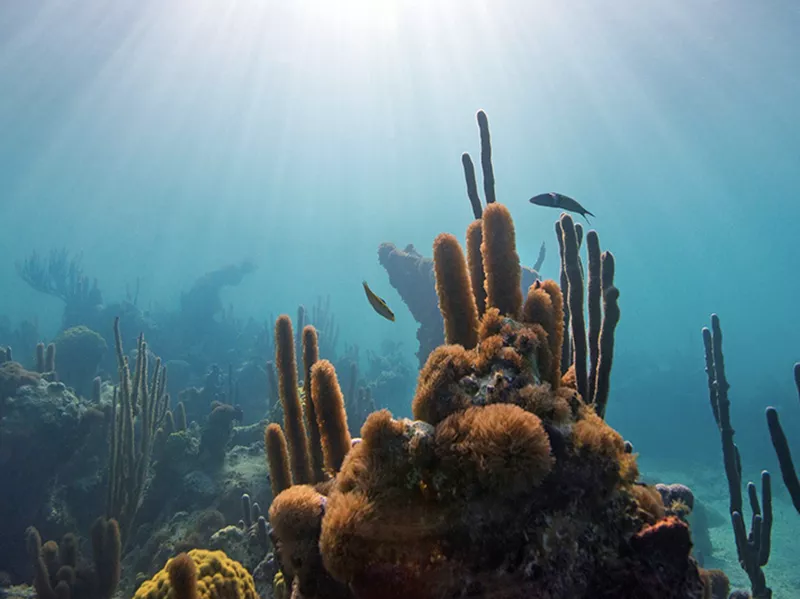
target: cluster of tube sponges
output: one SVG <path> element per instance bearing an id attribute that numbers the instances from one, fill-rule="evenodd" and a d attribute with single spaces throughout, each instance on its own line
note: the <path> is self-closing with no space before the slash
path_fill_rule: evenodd
<path id="1" fill-rule="evenodd" d="M 271 424 L 266 439 L 275 498 L 269 513 L 283 573 L 302 597 L 437 597 L 466 592 L 477 596 L 626 597 L 619 589 L 629 589 L 632 596 L 703 597 L 704 584 L 690 555 L 691 543 L 686 523 L 667 513 L 657 490 L 637 483 L 636 460 L 620 435 L 609 427 L 578 388 L 588 389 L 584 338 L 583 371 L 563 363 L 562 349 L 567 340 L 561 287 L 552 281 L 537 282 L 523 299 L 520 289 L 520 266 L 511 216 L 504 206 L 492 202 L 468 231 L 466 256 L 454 236 L 443 234 L 434 242 L 436 281 L 447 344 L 433 351 L 421 373 L 412 407 L 414 420 L 394 419 L 386 409 L 370 415 L 350 451 L 340 392 L 331 367 L 312 367 L 309 372 L 325 469 L 315 478 L 305 433 L 287 419 L 287 435 Z M 277 340 L 292 341 L 287 317 L 276 329 Z M 284 414 L 300 413 L 300 406 L 284 402 Z M 592 372 L 598 373 L 599 352 L 593 352 Z M 561 227 L 575 227 L 569 217 L 562 217 Z M 290 379 L 281 391 L 297 388 Z"/>

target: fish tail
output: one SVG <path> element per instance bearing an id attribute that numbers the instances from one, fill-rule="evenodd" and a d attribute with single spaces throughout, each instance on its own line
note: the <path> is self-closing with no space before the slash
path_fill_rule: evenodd
<path id="1" fill-rule="evenodd" d="M 587 210 L 583 210 L 585 211 L 582 214 L 582 215 L 588 224 L 592 224 L 591 223 L 588 217 L 589 216 L 595 217 L 596 216 Z"/>

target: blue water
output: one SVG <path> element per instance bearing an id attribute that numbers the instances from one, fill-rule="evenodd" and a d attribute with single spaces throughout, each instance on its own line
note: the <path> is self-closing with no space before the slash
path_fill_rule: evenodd
<path id="1" fill-rule="evenodd" d="M 426 256 L 438 232 L 462 233 L 471 219 L 459 157 L 464 150 L 479 156 L 475 110 L 487 110 L 492 135 L 498 199 L 512 210 L 521 260 L 532 265 L 543 239 L 548 247 L 543 276 L 557 278 L 558 263 L 553 224 L 559 212 L 527 204 L 530 195 L 555 190 L 579 199 L 594 215 L 602 246 L 615 252 L 621 310 L 609 418 L 648 460 L 673 459 L 722 467 L 719 439 L 708 405 L 700 333 L 712 311 L 722 317 L 735 427 L 750 479 L 767 467 L 776 473 L 775 497 L 785 499 L 762 413 L 765 405 L 777 405 L 799 452 L 800 410 L 791 379 L 791 365 L 800 358 L 798 221 L 800 217 L 800 77 L 800 11 L 793 1 L 692 0 L 540 1 L 414 0 L 120 2 L 11 0 L 0 5 L 0 312 L 14 323 L 35 319 L 44 338 L 56 336 L 63 304 L 26 286 L 13 266 L 32 251 L 63 247 L 83 254 L 84 270 L 99 281 L 107 300 L 121 299 L 140 277 L 140 305 L 176 309 L 182 292 L 207 271 L 248 258 L 258 270 L 223 295 L 238 317 L 263 320 L 329 294 L 345 342 L 378 351 L 384 339 L 399 342 L 413 367 L 416 324 L 376 260 L 379 243 L 413 244 Z M 394 324 L 376 317 L 363 298 L 362 279 L 384 298 L 398 315 Z"/>

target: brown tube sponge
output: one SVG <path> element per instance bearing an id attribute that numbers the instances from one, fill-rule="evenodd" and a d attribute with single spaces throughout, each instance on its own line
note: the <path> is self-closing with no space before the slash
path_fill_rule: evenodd
<path id="1" fill-rule="evenodd" d="M 272 502 L 269 511 L 269 521 L 275 534 L 282 542 L 305 537 L 312 537 L 319 534 L 319 529 L 324 512 L 325 498 L 309 485 L 295 485 Z"/>
<path id="2" fill-rule="evenodd" d="M 301 584 L 308 575 L 313 573 L 315 563 L 319 563 L 319 537 L 327 499 L 310 485 L 295 485 L 274 499 L 269 510 L 269 521 L 275 535 L 279 541 L 280 561 L 289 578 L 297 576 Z"/>
<path id="3" fill-rule="evenodd" d="M 588 280 L 587 284 L 588 304 L 588 334 L 589 356 L 588 398 L 592 399 L 594 395 L 599 354 L 599 339 L 602 315 L 601 302 L 601 255 L 598 234 L 592 229 L 586 235 L 586 242 L 588 258 Z"/>
<path id="4" fill-rule="evenodd" d="M 484 407 L 473 407 L 450 416 L 436 427 L 436 454 L 440 461 L 442 476 L 453 477 L 461 483 L 457 485 L 468 497 L 497 494 L 511 500 L 530 492 L 542 482 L 552 469 L 554 463 L 549 440 L 541 421 L 537 416 L 511 404 L 492 404 Z"/>
<path id="5" fill-rule="evenodd" d="M 273 498 L 292 485 L 292 478 L 289 463 L 287 444 L 284 434 L 279 425 L 275 423 L 270 423 L 265 430 L 265 447 L 270 475 L 270 479 Z"/>
<path id="6" fill-rule="evenodd" d="M 176 599 L 197 599 L 198 595 L 197 590 L 197 569 L 194 561 L 187 553 L 181 553 L 170 561 L 167 567 L 170 582 L 171 594 Z"/>
<path id="7" fill-rule="evenodd" d="M 122 550 L 119 525 L 115 519 L 107 519 L 103 517 L 98 517 L 93 524 L 91 531 L 92 546 L 95 565 L 96 579 L 96 588 L 98 596 L 102 598 L 108 598 L 112 597 L 119 583 L 121 574 L 121 560 Z"/>
<path id="8" fill-rule="evenodd" d="M 482 224 L 481 220 L 474 220 L 468 227 L 466 233 L 467 260 L 472 290 L 479 316 L 485 314 L 486 306 L 485 277 L 483 267 L 483 259 L 481 254 L 482 236 Z"/>
<path id="9" fill-rule="evenodd" d="M 482 221 L 482 230 L 483 240 L 481 248 L 483 259 L 483 266 L 486 279 L 485 286 L 487 294 L 487 307 L 497 307 L 501 314 L 514 318 L 518 316 L 522 306 L 521 273 L 519 257 L 515 248 L 515 232 L 512 218 L 507 208 L 501 204 L 493 203 L 485 209 Z"/>
<path id="10" fill-rule="evenodd" d="M 303 330 L 302 338 L 303 352 L 303 362 L 306 426 L 308 431 L 310 463 L 312 471 L 313 482 L 322 482 L 325 478 L 323 469 L 324 462 L 320 437 L 320 431 L 317 421 L 311 381 L 311 370 L 314 364 L 319 360 L 318 339 L 316 329 L 310 325 L 306 325 Z"/>
<path id="11" fill-rule="evenodd" d="M 549 372 L 542 372 L 542 376 L 549 382 L 552 388 L 557 388 L 560 382 L 561 375 L 560 370 L 561 340 L 563 338 L 562 323 L 556 320 L 556 311 L 550 294 L 542 288 L 538 280 L 530 289 L 523 310 L 523 320 L 527 323 L 537 324 L 541 325 L 547 335 L 548 346 L 550 351 L 549 364 Z"/>
<path id="12" fill-rule="evenodd" d="M 351 446 L 351 437 L 348 430 L 343 394 L 339 385 L 334 367 L 328 360 L 321 360 L 314 365 L 311 370 L 312 394 L 320 436 L 325 468 L 333 473 L 338 472 L 345 457 Z"/>
<path id="13" fill-rule="evenodd" d="M 312 480 L 310 464 L 308 454 L 307 440 L 298 388 L 296 360 L 291 320 L 287 315 L 282 315 L 276 320 L 275 333 L 276 363 L 279 379 L 279 391 L 284 413 L 284 427 L 289 449 L 290 463 L 293 480 L 295 484 L 305 484 Z"/>
<path id="14" fill-rule="evenodd" d="M 585 403 L 591 403 L 591 399 L 587 394 L 586 336 L 583 306 L 583 283 L 582 268 L 580 263 L 578 238 L 573 220 L 569 215 L 563 213 L 560 220 L 562 229 L 564 252 L 564 263 L 569 285 L 568 294 L 568 300 L 571 319 L 573 356 L 573 363 L 578 391 Z"/>
<path id="15" fill-rule="evenodd" d="M 564 303 L 562 290 L 556 282 L 552 280 L 546 280 L 541 283 L 541 289 L 546 292 L 550 296 L 552 304 L 554 317 L 554 335 L 548 340 L 553 356 L 553 369 L 554 373 L 553 378 L 558 381 L 553 387 L 554 389 L 559 386 L 561 377 L 564 373 L 564 368 L 562 362 L 562 349 L 564 345 L 565 324 Z"/>
<path id="16" fill-rule="evenodd" d="M 454 235 L 443 233 L 436 237 L 433 246 L 433 255 L 437 295 L 439 299 L 439 307 L 444 320 L 445 340 L 447 344 L 458 344 L 470 350 L 477 345 L 478 313 L 473 295 L 465 258 L 460 245 Z"/>

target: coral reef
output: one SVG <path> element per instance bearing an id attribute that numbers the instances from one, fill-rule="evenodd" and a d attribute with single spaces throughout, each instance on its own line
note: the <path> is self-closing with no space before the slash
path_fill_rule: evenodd
<path id="1" fill-rule="evenodd" d="M 102 476 L 107 448 L 104 413 L 88 400 L 76 396 L 61 383 L 46 381 L 37 374 L 26 371 L 16 362 L 0 364 L 0 392 L 5 393 L 0 423 L 0 478 L 3 487 L 0 496 L 0 520 L 3 524 L 3 533 L 0 537 L 0 565 L 17 581 L 27 571 L 29 561 L 19 549 L 18 544 L 27 525 L 34 522 L 47 537 L 59 537 L 69 531 L 88 526 L 102 509 L 102 504 L 93 509 L 93 498 L 103 496 Z"/>
<path id="2" fill-rule="evenodd" d="M 58 372 L 59 380 L 72 387 L 81 395 L 88 395 L 91 389 L 92 381 L 107 349 L 106 341 L 97 333 L 84 326 L 76 326 L 63 331 L 56 337 L 52 346 L 58 357 Z M 46 358 L 42 372 L 50 372 L 55 370 L 55 356 L 50 357 L 50 346 L 48 346 Z"/>
<path id="3" fill-rule="evenodd" d="M 277 495 L 269 511 L 284 577 L 295 580 L 302 597 L 320 597 L 327 576 L 347 585 L 328 596 L 383 597 L 499 596 L 508 597 L 703 597 L 704 581 L 692 557 L 688 526 L 675 516 L 667 516 L 659 493 L 638 483 L 635 456 L 627 451 L 623 439 L 596 414 L 590 400 L 577 393 L 575 377 L 562 383 L 556 357 L 561 350 L 551 342 L 562 339 L 561 321 L 554 304 L 563 300 L 552 283 L 533 287 L 523 308 L 511 217 L 505 207 L 494 202 L 483 213 L 483 265 L 486 276 L 486 311 L 479 324 L 463 309 L 444 309 L 445 330 L 458 331 L 452 337 L 475 346 L 442 345 L 431 353 L 421 374 L 413 406 L 414 420 L 394 420 L 386 410 L 371 414 L 331 483 L 324 487 L 292 486 Z M 461 248 L 433 253 L 449 277 L 454 271 L 445 264 L 460 264 L 459 280 L 439 286 L 442 306 L 476 306 Z M 475 321 L 475 343 L 468 339 Z"/>
<path id="4" fill-rule="evenodd" d="M 43 344 L 37 352 L 37 372 L 27 372 L 3 349 L 0 370 L 8 379 L 1 429 L 32 417 L 38 429 L 26 432 L 37 446 L 13 457 L 41 470 L 41 478 L 22 491 L 57 498 L 54 472 L 84 477 L 95 498 L 84 509 L 106 514 L 103 542 L 95 546 L 92 594 L 80 594 L 78 581 L 90 580 L 62 568 L 73 564 L 77 537 L 67 536 L 57 550 L 28 534 L 39 599 L 61 599 L 66 586 L 74 599 L 119 595 L 138 599 L 166 597 L 337 599 L 472 597 L 563 599 L 718 598 L 727 595 L 728 579 L 719 571 L 701 569 L 693 556 L 689 523 L 696 503 L 690 490 L 680 485 L 649 486 L 640 481 L 633 447 L 605 422 L 619 309 L 612 254 L 601 252 L 598 236 L 562 214 L 556 227 L 561 251 L 561 285 L 519 265 L 512 214 L 496 200 L 487 117 L 479 112 L 483 205 L 470 156 L 461 157 L 475 220 L 468 227 L 464 250 L 455 236 L 444 234 L 435 239 L 432 261 L 384 244 L 379 252 L 399 277 L 393 280 L 419 322 L 421 370 L 411 405 L 413 419 L 396 418 L 387 410 L 374 411 L 374 398 L 399 410 L 412 370 L 396 363 L 400 350 L 389 345 L 370 355 L 367 379 L 359 379 L 357 347 L 334 356 L 339 331 L 326 302 L 300 309 L 295 323 L 282 314 L 270 331 L 252 323 L 242 326 L 220 305 L 219 288 L 238 283 L 248 270 L 237 267 L 209 276 L 184 297 L 184 311 L 176 320 L 195 330 L 171 341 L 170 363 L 183 365 L 183 386 L 205 382 L 180 394 L 181 402 L 170 409 L 166 369 L 149 351 L 140 332 L 133 355 L 123 353 L 122 334 L 133 320 L 114 322 L 119 387 L 82 373 L 93 400 L 76 397 L 61 383 L 51 381 L 54 369 Z M 80 454 L 84 469 L 39 463 L 29 454 L 42 448 L 59 457 Z M 244 331 L 255 340 L 245 361 L 218 341 Z M 769 486 L 746 549 L 751 558 L 768 517 Z M 59 533 L 86 520 L 60 508 Z M 244 416 L 236 398 L 247 395 L 248 426 L 237 426 Z M 85 460 L 88 449 L 107 458 L 107 464 Z M 44 519 L 40 511 L 24 515 L 38 526 Z M 32 441 L 17 434 L 12 452 Z M 0 469 L 13 458 L 0 447 Z M 228 372 L 207 361 L 222 356 Z M 23 568 L 13 568 L 12 579 L 27 576 Z M 48 446 L 42 431 L 59 435 Z M 584 239 L 587 257 L 585 269 L 580 256 Z M 52 406 L 38 406 L 44 392 Z M 342 386 L 334 364 L 342 364 Z M 62 447 L 67 434 L 75 445 Z"/>

